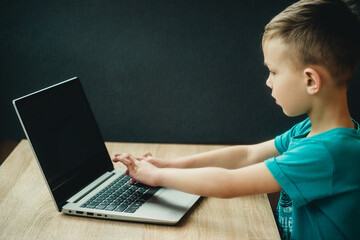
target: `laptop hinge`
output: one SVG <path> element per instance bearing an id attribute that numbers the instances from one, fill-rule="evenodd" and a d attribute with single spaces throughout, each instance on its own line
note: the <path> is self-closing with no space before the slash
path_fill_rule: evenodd
<path id="1" fill-rule="evenodd" d="M 67 202 L 76 203 L 81 199 L 92 191 L 96 188 L 102 184 L 110 178 L 116 174 L 113 172 L 107 172 L 105 173 L 90 184 L 67 200 Z"/>

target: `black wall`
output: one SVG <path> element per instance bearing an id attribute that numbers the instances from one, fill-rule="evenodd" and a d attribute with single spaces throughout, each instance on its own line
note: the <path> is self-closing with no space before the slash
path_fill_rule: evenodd
<path id="1" fill-rule="evenodd" d="M 154 0 L 150 1 L 132 0 L 108 1 L 82 0 L 76 1 L 19 1 L 3 0 L 0 4 L 0 85 L 0 140 L 17 140 L 25 138 L 10 100 L 75 76 L 80 77 L 106 141 L 205 143 L 251 143 L 271 139 L 305 117 L 287 118 L 275 103 L 265 83 L 268 73 L 264 66 L 261 48 L 261 37 L 265 25 L 273 16 L 295 1 L 274 0 L 248 1 L 201 0 Z M 359 98 L 360 75 L 358 70 L 349 92 L 351 113 L 355 119 L 360 120 Z"/>

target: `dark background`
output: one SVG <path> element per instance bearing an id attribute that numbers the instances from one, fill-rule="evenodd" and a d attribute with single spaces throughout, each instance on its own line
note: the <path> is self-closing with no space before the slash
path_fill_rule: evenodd
<path id="1" fill-rule="evenodd" d="M 12 140 L 17 141 L 25 137 L 12 106 L 13 99 L 75 76 L 80 77 L 105 141 L 197 143 L 252 143 L 267 140 L 281 133 L 306 116 L 288 119 L 270 95 L 271 91 L 265 84 L 268 72 L 263 63 L 261 40 L 264 27 L 276 14 L 295 1 L 274 0 L 270 1 L 178 0 L 154 0 L 150 1 L 132 0 L 110 1 L 81 0 L 77 1 L 18 1 L 2 0 L 0 4 L 0 141 Z M 360 88 L 359 68 L 349 91 L 351 115 L 360 121 L 360 96 L 357 92 Z"/>

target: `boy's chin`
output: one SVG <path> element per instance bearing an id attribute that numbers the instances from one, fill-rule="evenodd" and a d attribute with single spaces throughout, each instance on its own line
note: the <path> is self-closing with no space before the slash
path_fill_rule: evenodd
<path id="1" fill-rule="evenodd" d="M 306 113 L 304 113 L 294 112 L 288 111 L 283 108 L 282 109 L 284 114 L 288 117 L 295 117 L 300 116 Z"/>

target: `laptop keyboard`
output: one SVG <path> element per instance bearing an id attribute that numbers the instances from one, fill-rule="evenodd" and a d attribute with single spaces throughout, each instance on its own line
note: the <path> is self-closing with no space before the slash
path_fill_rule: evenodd
<path id="1" fill-rule="evenodd" d="M 96 209 L 121 212 L 133 213 L 144 203 L 156 193 L 159 189 L 159 187 L 150 187 L 146 185 L 140 183 L 130 184 L 130 177 L 127 175 L 122 175 L 114 181 L 101 191 L 94 196 L 81 206 L 85 208 Z"/>

